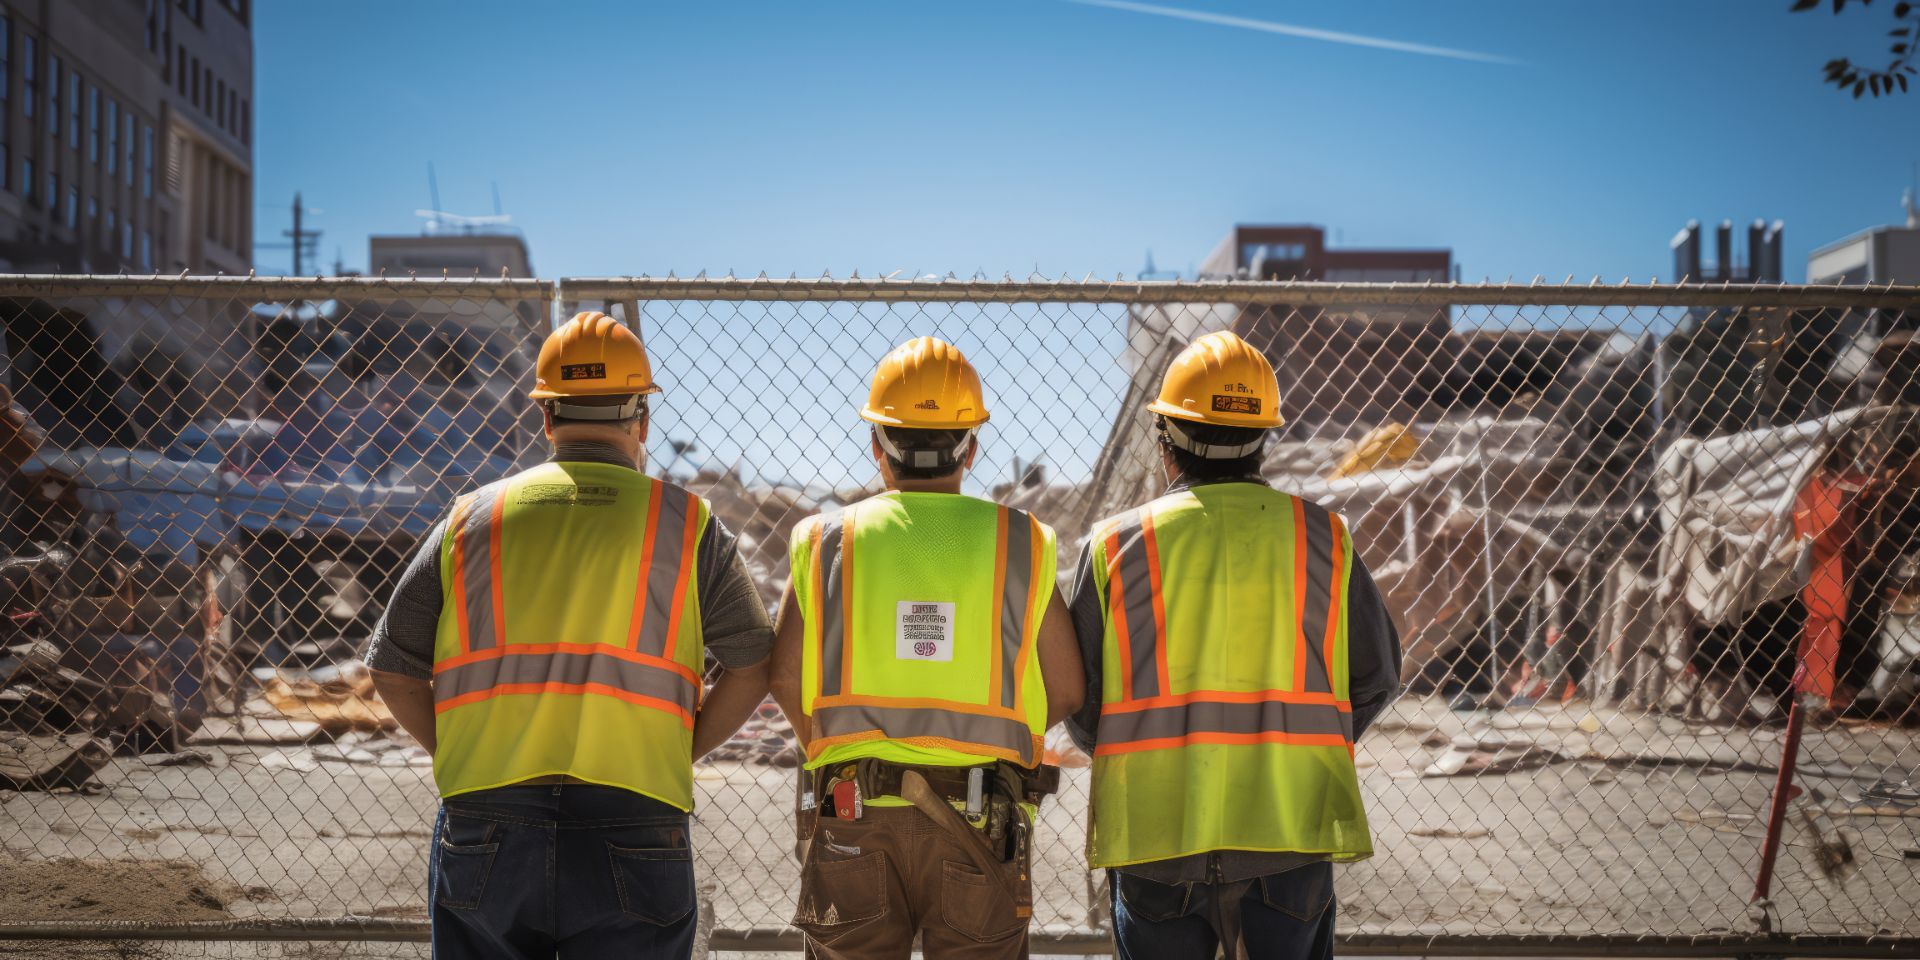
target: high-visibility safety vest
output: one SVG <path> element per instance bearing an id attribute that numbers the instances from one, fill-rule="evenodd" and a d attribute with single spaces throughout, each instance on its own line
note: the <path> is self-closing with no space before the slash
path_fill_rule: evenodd
<path id="1" fill-rule="evenodd" d="M 705 500 L 627 468 L 594 463 L 560 462 L 538 466 L 457 499 L 440 550 L 443 605 L 437 632 L 432 686 L 436 716 L 435 777 L 443 798 L 554 774 L 632 790 L 687 811 L 692 807 L 691 748 L 704 654 L 695 561 L 710 512 Z"/>
<path id="2" fill-rule="evenodd" d="M 1373 847 L 1355 773 L 1347 649 L 1347 588 L 1353 545 L 1340 519 L 1320 507 L 1253 482 L 1193 486 L 1096 526 L 1092 538 L 1092 568 L 1105 619 L 1103 690 L 1095 753 L 1089 861 L 1093 867 L 1116 867 L 1220 850 L 1307 852 L 1346 862 L 1370 857 Z"/>
<path id="3" fill-rule="evenodd" d="M 1054 531 L 1025 512 L 965 495 L 890 491 L 849 506 L 835 515 L 810 518 L 796 527 L 790 553 L 793 589 L 805 623 L 802 686 L 803 712 L 811 718 L 812 738 L 807 747 L 807 769 L 869 756 L 903 764 L 946 766 L 977 765 L 999 759 L 1030 767 L 1041 761 L 1047 701 L 1035 650 L 1039 626 L 1053 589 L 1057 561 Z"/>

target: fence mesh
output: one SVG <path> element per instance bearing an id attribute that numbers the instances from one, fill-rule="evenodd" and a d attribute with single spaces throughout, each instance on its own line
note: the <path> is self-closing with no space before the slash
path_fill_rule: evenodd
<path id="1" fill-rule="evenodd" d="M 1233 328 L 1267 352 L 1279 370 L 1288 422 L 1264 455 L 1268 480 L 1343 514 L 1403 633 L 1405 693 L 1357 749 L 1377 857 L 1338 871 L 1343 934 L 1482 942 L 1515 937 L 1638 940 L 1756 934 L 1920 939 L 1920 356 L 1920 291 L 1789 287 L 1444 287 L 1223 283 L 1173 285 L 956 281 L 301 281 L 0 278 L 8 414 L 0 417 L 0 635 L 0 936 L 125 921 L 297 923 L 368 917 L 397 929 L 421 918 L 434 792 L 426 756 L 396 728 L 355 661 L 407 554 L 456 494 L 544 458 L 539 421 L 521 398 L 542 333 L 574 309 L 604 309 L 636 326 L 661 378 L 647 468 L 711 499 L 770 606 L 785 587 L 786 534 L 798 520 L 877 491 L 858 401 L 878 356 L 907 337 L 931 333 L 957 343 L 982 372 L 993 414 L 966 489 L 1034 512 L 1059 530 L 1065 572 L 1091 523 L 1157 495 L 1164 480 L 1142 407 L 1172 355 L 1199 333 Z M 696 772 L 696 864 L 713 925 L 735 937 L 785 931 L 795 903 L 794 750 L 772 705 Z M 1095 938 L 1107 923 L 1104 886 L 1083 864 L 1087 761 L 1056 729 L 1048 752 L 1066 774 L 1036 839 L 1035 922 L 1048 936 Z M 1769 900 L 1752 906 L 1794 691 L 1807 719 Z"/>

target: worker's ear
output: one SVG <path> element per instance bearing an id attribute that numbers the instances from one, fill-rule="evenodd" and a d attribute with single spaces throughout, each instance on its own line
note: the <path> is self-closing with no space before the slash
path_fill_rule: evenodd
<path id="1" fill-rule="evenodd" d="M 636 438 L 643 448 L 648 439 L 650 430 L 650 414 L 642 414 L 638 419 L 637 423 Z"/>
<path id="2" fill-rule="evenodd" d="M 971 470 L 974 464 L 976 458 L 980 450 L 980 441 L 977 434 L 969 439 L 969 446 L 962 463 L 962 470 Z"/>
<path id="3" fill-rule="evenodd" d="M 544 404 L 540 406 L 543 419 L 543 429 L 546 437 L 551 440 L 553 433 L 553 422 L 551 408 Z"/>
<path id="4" fill-rule="evenodd" d="M 876 461 L 885 462 L 885 457 L 882 449 L 878 441 L 877 428 L 870 428 L 870 454 Z"/>

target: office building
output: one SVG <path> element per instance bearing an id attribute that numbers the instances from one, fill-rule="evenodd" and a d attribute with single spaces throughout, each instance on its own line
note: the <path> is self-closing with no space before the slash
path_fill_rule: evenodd
<path id="1" fill-rule="evenodd" d="M 253 50 L 249 0 L 90 0 L 86 2 L 0 0 L 0 270 L 11 272 L 244 274 L 252 263 Z"/>

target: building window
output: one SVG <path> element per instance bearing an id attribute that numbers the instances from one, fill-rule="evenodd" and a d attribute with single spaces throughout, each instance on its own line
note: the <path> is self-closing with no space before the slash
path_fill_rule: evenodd
<path id="1" fill-rule="evenodd" d="M 4 142 L 0 142 L 0 188 L 10 188 L 11 184 L 7 182 L 11 167 L 8 147 Z"/>
<path id="2" fill-rule="evenodd" d="M 57 140 L 61 118 L 62 68 L 61 60 L 57 55 L 49 54 L 48 83 L 49 100 L 48 105 L 47 124 L 49 135 Z"/>
<path id="3" fill-rule="evenodd" d="M 58 174 L 50 169 L 46 175 L 46 185 L 47 189 L 44 198 L 47 209 L 58 212 L 60 195 Z"/>
<path id="4" fill-rule="evenodd" d="M 176 58 L 173 66 L 175 83 L 179 94 L 184 97 L 188 94 L 188 59 L 183 45 L 177 45 L 176 50 Z"/>
<path id="5" fill-rule="evenodd" d="M 20 192 L 23 198 L 31 205 L 34 200 L 34 192 L 35 173 L 33 160 L 29 157 L 24 159 L 22 163 L 22 172 Z"/>
<path id="6" fill-rule="evenodd" d="M 11 31 L 11 17 L 0 13 L 0 100 L 4 100 L 9 94 Z"/>
<path id="7" fill-rule="evenodd" d="M 87 218 L 90 223 L 98 222 L 98 207 L 97 198 L 89 196 L 86 203 L 87 213 Z"/>
<path id="8" fill-rule="evenodd" d="M 77 229 L 79 204 L 77 187 L 69 187 L 66 202 L 66 211 L 65 222 L 67 227 Z"/>
<path id="9" fill-rule="evenodd" d="M 107 138 L 105 162 L 106 166 L 106 174 L 110 177 L 114 176 L 117 170 L 119 118 L 117 103 L 110 97 L 106 99 L 106 118 L 105 122 Z"/>
<path id="10" fill-rule="evenodd" d="M 80 75 L 75 71 L 69 71 L 68 80 L 68 98 L 70 102 L 70 115 L 68 125 L 68 148 L 78 150 L 80 146 L 80 134 L 83 120 L 82 83 Z"/>
<path id="11" fill-rule="evenodd" d="M 197 23 L 202 22 L 204 11 L 204 0 L 177 0 L 177 5 L 180 10 Z"/>
<path id="12" fill-rule="evenodd" d="M 135 135 L 135 119 L 130 108 L 123 115 L 123 139 L 125 146 L 125 156 L 124 175 L 127 186 L 131 188 L 135 183 L 135 171 L 137 151 L 137 141 Z"/>
<path id="13" fill-rule="evenodd" d="M 226 125 L 226 88 L 223 80 L 215 82 L 214 105 L 214 111 L 216 119 L 216 125 L 224 129 Z"/>
<path id="14" fill-rule="evenodd" d="M 191 100 L 196 107 L 201 106 L 201 70 L 198 58 L 193 56 L 190 68 Z"/>
<path id="15" fill-rule="evenodd" d="M 143 271 L 150 272 L 154 269 L 153 252 L 153 239 L 151 230 L 142 231 L 140 242 L 140 265 Z"/>
<path id="16" fill-rule="evenodd" d="M 248 16 L 248 5 L 247 0 L 221 0 L 222 4 L 239 19 L 245 24 Z"/>
<path id="17" fill-rule="evenodd" d="M 101 113 L 100 108 L 100 95 L 98 86 L 89 85 L 87 97 L 89 121 L 88 158 L 90 163 L 98 163 L 99 158 Z"/>
<path id="18" fill-rule="evenodd" d="M 143 129 L 142 149 L 143 155 L 142 168 L 143 172 L 142 189 L 143 197 L 149 198 L 153 197 L 155 170 L 155 129 L 150 125 L 145 125 Z"/>
<path id="19" fill-rule="evenodd" d="M 133 230 L 131 216 L 122 222 L 121 241 L 121 255 L 123 259 L 130 260 L 133 256 Z"/>
<path id="20" fill-rule="evenodd" d="M 146 0 L 145 7 L 145 38 L 147 49 L 151 52 L 159 52 L 160 26 L 158 12 L 161 0 Z"/>
<path id="21" fill-rule="evenodd" d="M 38 50 L 36 37 L 30 35 L 23 37 L 23 114 L 28 118 L 34 117 L 38 91 L 37 58 Z"/>
<path id="22" fill-rule="evenodd" d="M 202 87 L 204 99 L 201 105 L 203 111 L 210 115 L 215 111 L 212 101 L 214 94 L 214 77 L 210 66 L 205 66 L 203 70 L 203 80 Z"/>
<path id="23" fill-rule="evenodd" d="M 109 209 L 107 213 L 105 229 L 99 236 L 99 241 L 103 249 L 112 250 L 115 236 L 117 232 L 117 216 L 116 211 Z"/>
<path id="24" fill-rule="evenodd" d="M 243 144 L 250 146 L 250 103 L 246 98 L 242 98 L 240 102 L 239 116 L 240 130 L 240 138 Z"/>

